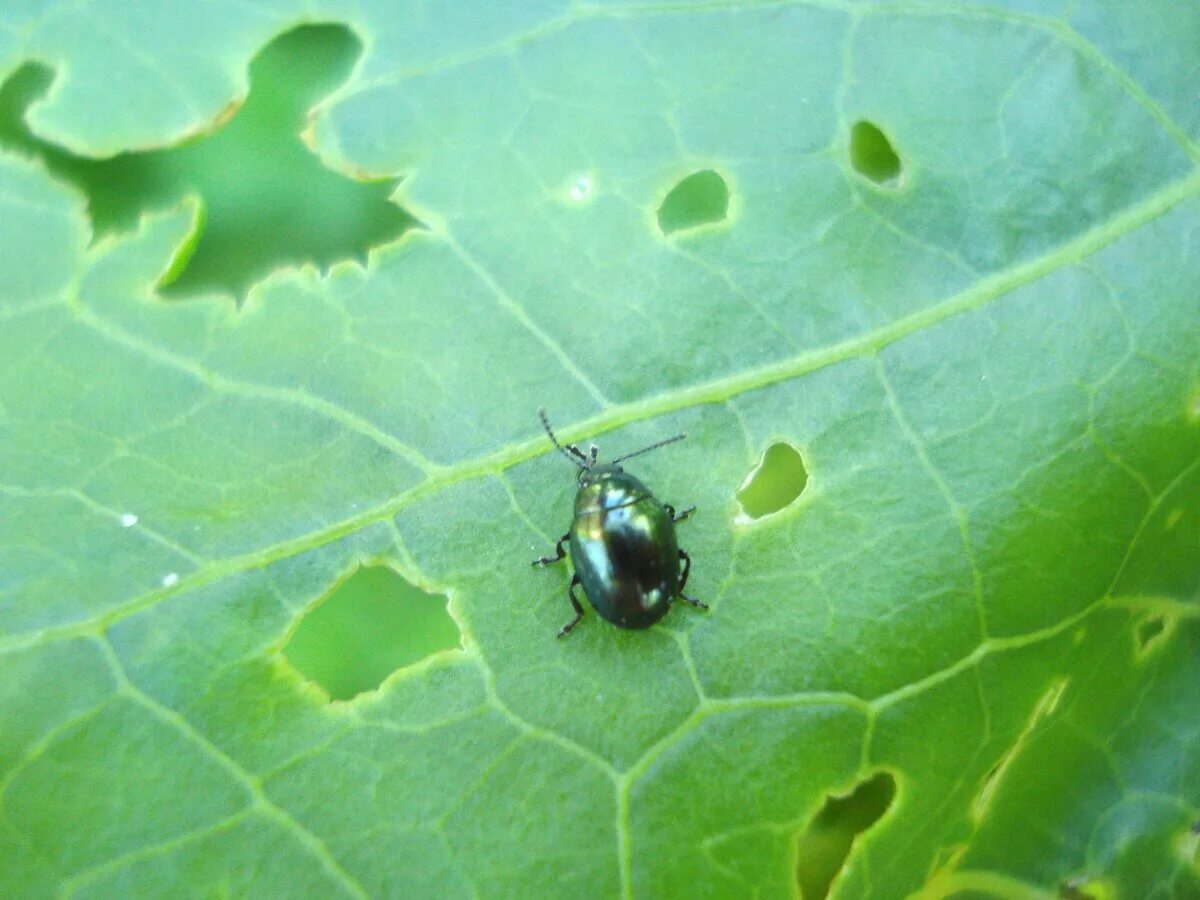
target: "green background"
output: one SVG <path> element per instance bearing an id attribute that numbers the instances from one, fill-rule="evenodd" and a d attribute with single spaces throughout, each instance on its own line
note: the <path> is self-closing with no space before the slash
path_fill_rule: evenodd
<path id="1" fill-rule="evenodd" d="M 1200 12 L 1176 1 L 673 3 L 40 3 L 0 8 L 0 896 L 687 896 L 850 897 L 1200 897 L 1200 103 Z M 619 632 L 591 615 L 563 642 L 568 570 L 530 568 L 567 526 L 575 480 L 536 422 L 544 404 L 565 441 L 598 442 L 610 457 L 684 430 L 689 439 L 629 463 L 665 503 L 699 506 L 679 536 L 695 562 L 689 587 L 712 611 L 676 610 L 651 631 Z"/>

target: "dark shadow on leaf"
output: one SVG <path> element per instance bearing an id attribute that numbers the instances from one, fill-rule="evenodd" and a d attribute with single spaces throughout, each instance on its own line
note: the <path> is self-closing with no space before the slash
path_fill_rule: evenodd
<path id="1" fill-rule="evenodd" d="M 202 198 L 203 227 L 188 262 L 161 289 L 166 295 L 185 296 L 216 290 L 242 298 L 251 286 L 276 268 L 312 263 L 323 270 L 340 260 L 365 259 L 369 249 L 395 239 L 420 223 L 389 199 L 401 179 L 356 180 L 325 167 L 300 138 L 311 108 L 347 79 L 363 47 L 346 26 L 306 25 L 276 38 L 261 51 L 250 67 L 251 88 L 246 100 L 211 133 L 162 150 L 122 154 L 106 159 L 81 158 L 32 134 L 25 121 L 25 112 L 48 91 L 55 74 L 42 64 L 29 63 L 16 70 L 0 87 L 0 147 L 41 160 L 50 172 L 84 191 L 95 237 L 133 230 L 142 214 L 174 207 L 189 193 Z"/>

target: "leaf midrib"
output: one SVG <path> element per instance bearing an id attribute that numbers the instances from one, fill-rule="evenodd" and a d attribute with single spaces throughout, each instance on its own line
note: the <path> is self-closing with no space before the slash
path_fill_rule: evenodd
<path id="1" fill-rule="evenodd" d="M 960 314 L 973 311 L 998 298 L 1079 261 L 1158 218 L 1179 203 L 1200 193 L 1200 168 L 1044 255 L 987 277 L 955 295 L 865 334 L 719 379 L 606 408 L 593 417 L 559 429 L 564 442 L 574 442 L 648 419 L 702 405 L 719 404 L 740 394 L 777 384 L 857 357 L 873 355 L 889 345 Z M 539 435 L 523 442 L 509 445 L 487 455 L 433 470 L 423 481 L 386 502 L 317 530 L 203 566 L 186 575 L 171 587 L 159 588 L 114 606 L 98 616 L 0 640 L 0 655 L 103 631 L 119 621 L 154 606 L 169 596 L 315 549 L 396 515 L 410 504 L 451 486 L 480 477 L 495 475 L 547 452 L 545 440 Z M 106 330 L 115 338 L 122 330 L 110 323 Z M 176 362 L 182 369 L 196 365 L 191 360 Z"/>

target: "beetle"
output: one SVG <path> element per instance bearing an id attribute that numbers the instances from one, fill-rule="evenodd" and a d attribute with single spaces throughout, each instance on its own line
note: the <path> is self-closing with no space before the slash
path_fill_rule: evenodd
<path id="1" fill-rule="evenodd" d="M 571 526 L 556 543 L 555 554 L 532 561 L 535 567 L 543 567 L 565 559 L 564 545 L 569 544 L 574 571 L 567 594 L 576 616 L 559 630 L 557 638 L 565 637 L 581 620 L 585 612 L 574 589 L 581 584 L 592 607 L 604 619 L 624 629 L 646 629 L 663 618 L 675 600 L 681 600 L 698 609 L 708 610 L 708 605 L 683 593 L 692 564 L 689 555 L 678 547 L 675 525 L 694 513 L 694 506 L 677 513 L 671 505 L 661 503 L 639 479 L 621 469 L 620 462 L 686 438 L 682 433 L 602 464 L 598 460 L 598 449 L 594 444 L 587 455 L 575 445 L 561 445 L 553 432 L 544 409 L 537 411 L 545 430 L 558 451 L 580 469 Z"/>

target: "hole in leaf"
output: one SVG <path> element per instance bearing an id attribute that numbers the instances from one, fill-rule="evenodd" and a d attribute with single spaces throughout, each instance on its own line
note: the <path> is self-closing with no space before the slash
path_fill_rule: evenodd
<path id="1" fill-rule="evenodd" d="M 1166 628 L 1166 621 L 1163 615 L 1153 615 L 1144 619 L 1137 624 L 1135 632 L 1139 653 L 1146 653 L 1150 648 L 1151 644 L 1161 638 Z"/>
<path id="2" fill-rule="evenodd" d="M 780 511 L 798 498 L 807 484 L 808 474 L 802 458 L 798 451 L 789 444 L 779 442 L 768 447 L 758 465 L 749 475 L 737 493 L 737 499 L 741 508 L 740 520 L 745 521 L 756 519 Z"/>
<path id="3" fill-rule="evenodd" d="M 729 194 L 726 182 L 719 174 L 711 170 L 703 170 L 692 174 L 680 181 L 667 195 L 658 210 L 658 224 L 664 235 L 724 220 L 728 213 Z"/>
<path id="4" fill-rule="evenodd" d="M 24 121 L 27 108 L 46 92 L 54 77 L 50 69 L 33 63 L 22 66 L 0 88 L 0 146 L 40 159 L 54 175 L 79 187 L 89 199 L 89 211 L 96 237 L 134 229 L 142 213 L 174 207 L 189 192 L 202 199 L 202 228 L 189 257 L 163 280 L 162 293 L 179 296 L 219 289 L 241 299 L 253 283 L 278 267 L 312 263 L 323 269 L 341 260 L 364 259 L 369 248 L 391 241 L 420 223 L 389 199 L 400 179 L 356 180 L 325 167 L 300 138 L 310 109 L 346 79 L 362 49 L 359 40 L 345 26 L 307 25 L 283 34 L 265 47 L 250 65 L 250 92 L 241 108 L 213 133 L 163 150 L 120 154 L 105 160 L 77 156 L 32 134 Z"/>
<path id="5" fill-rule="evenodd" d="M 853 167 L 857 172 L 878 185 L 893 186 L 899 178 L 902 170 L 901 162 L 887 136 L 873 123 L 866 121 L 859 121 L 852 127 L 850 139 L 850 160 Z"/>
<path id="6" fill-rule="evenodd" d="M 323 687 L 333 700 L 345 700 L 378 687 L 393 671 L 419 661 L 439 651 L 461 647 L 459 628 L 447 611 L 445 595 L 424 593 L 386 565 L 360 568 L 303 617 L 283 651 L 287 659 L 304 676 Z"/>
<path id="7" fill-rule="evenodd" d="M 890 806 L 895 794 L 895 780 L 889 773 L 880 773 L 857 785 L 849 795 L 828 797 L 825 805 L 798 838 L 797 882 L 803 900 L 822 900 L 828 895 L 831 885 L 844 866 L 856 838 L 879 820 Z"/>

